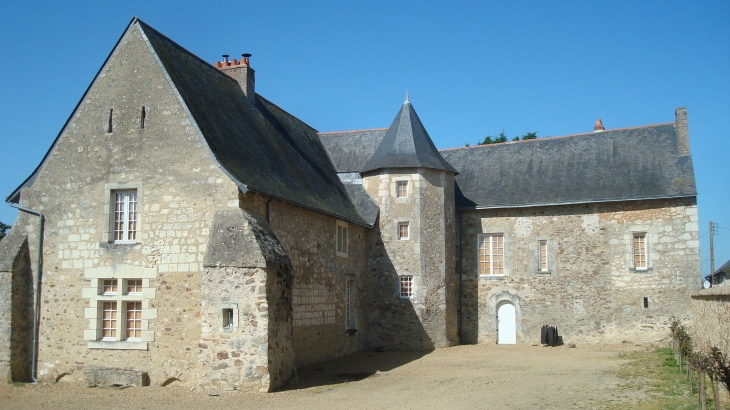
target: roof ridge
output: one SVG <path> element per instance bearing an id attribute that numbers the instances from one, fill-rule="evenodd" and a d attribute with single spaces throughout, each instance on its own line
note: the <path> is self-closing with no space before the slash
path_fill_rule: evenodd
<path id="1" fill-rule="evenodd" d="M 323 132 L 319 132 L 317 133 L 321 135 L 326 134 L 336 134 L 355 133 L 360 132 L 375 131 L 379 131 L 388 130 L 388 128 L 373 128 L 369 129 L 352 130 L 342 131 L 335 131 Z"/>
<path id="2" fill-rule="evenodd" d="M 304 125 L 311 129 L 312 130 L 316 133 L 319 134 L 319 133 L 316 129 L 305 122 L 298 117 L 292 114 L 288 111 L 282 108 L 282 107 L 268 99 L 262 96 L 258 93 L 256 93 L 257 97 L 259 97 L 263 99 L 269 104 L 274 106 L 286 114 L 298 120 Z"/>
<path id="3" fill-rule="evenodd" d="M 630 130 L 663 126 L 674 124 L 676 122 L 666 122 L 664 123 L 659 123 L 639 126 L 608 129 L 598 132 L 590 132 L 553 136 L 547 136 L 540 138 L 516 141 L 506 141 L 501 143 L 483 144 L 479 144 L 472 146 L 466 146 L 440 149 L 439 151 L 448 151 L 464 149 L 480 148 L 494 146 L 502 146 L 502 144 L 506 144 L 541 141 L 575 137 L 595 135 L 609 132 Z"/>

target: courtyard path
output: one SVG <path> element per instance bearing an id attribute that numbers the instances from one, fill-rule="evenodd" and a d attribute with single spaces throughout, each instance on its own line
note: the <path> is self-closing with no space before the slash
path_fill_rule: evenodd
<path id="1" fill-rule="evenodd" d="M 0 384 L 0 409 L 80 409 L 103 408 L 128 409 L 314 409 L 522 409 L 600 409 L 622 403 L 629 408 L 643 398 L 639 391 L 622 391 L 618 386 L 619 379 L 611 372 L 624 362 L 621 352 L 647 348 L 625 345 L 562 347 L 475 345 L 440 349 L 427 354 L 407 352 L 361 352 L 343 359 L 299 369 L 299 382 L 282 391 L 269 394 L 250 394 L 239 392 L 217 392 L 219 396 L 210 396 L 208 390 L 177 386 L 116 389 L 87 388 L 75 383 L 64 383 L 16 386 Z"/>

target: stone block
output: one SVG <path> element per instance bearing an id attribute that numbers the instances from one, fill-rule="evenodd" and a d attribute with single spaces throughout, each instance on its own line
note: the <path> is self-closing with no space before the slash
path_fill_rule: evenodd
<path id="1" fill-rule="evenodd" d="M 147 372 L 138 369 L 128 368 L 118 368 L 90 366 L 84 372 L 86 386 L 91 387 L 124 386 L 142 387 L 149 385 L 149 377 Z"/>

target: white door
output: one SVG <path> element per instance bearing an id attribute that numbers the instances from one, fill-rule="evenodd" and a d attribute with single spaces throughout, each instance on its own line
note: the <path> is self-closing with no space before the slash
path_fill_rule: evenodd
<path id="1" fill-rule="evenodd" d="M 502 304 L 498 307 L 497 316 L 498 321 L 497 330 L 497 344 L 516 344 L 516 321 L 515 308 L 513 304 L 508 302 Z"/>

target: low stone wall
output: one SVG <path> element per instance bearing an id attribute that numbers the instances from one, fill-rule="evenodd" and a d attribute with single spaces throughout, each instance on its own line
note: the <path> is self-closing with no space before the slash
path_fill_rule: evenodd
<path id="1" fill-rule="evenodd" d="M 695 346 L 706 353 L 713 347 L 719 348 L 726 356 L 730 356 L 730 287 L 725 286 L 723 287 L 715 287 L 691 292 L 693 325 L 692 328 L 692 335 Z"/>

